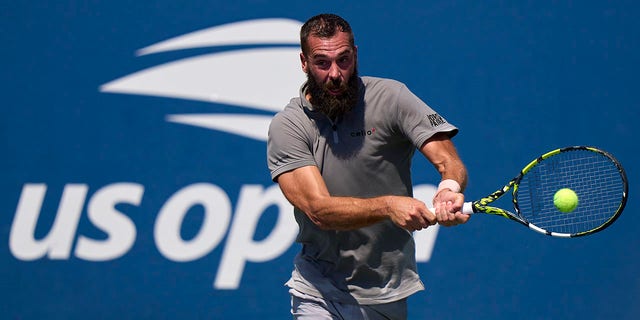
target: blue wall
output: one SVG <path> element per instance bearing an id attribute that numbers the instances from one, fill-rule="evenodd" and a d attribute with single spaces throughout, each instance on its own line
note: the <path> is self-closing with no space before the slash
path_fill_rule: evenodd
<path id="1" fill-rule="evenodd" d="M 158 1 L 28 1 L 4 3 L 0 21 L 1 62 L 0 159 L 0 310 L 6 319 L 200 319 L 287 319 L 290 305 L 285 286 L 297 247 L 287 205 L 270 180 L 265 161 L 264 123 L 296 93 L 302 77 L 297 58 L 296 29 L 300 22 L 319 12 L 336 12 L 349 20 L 356 33 L 361 74 L 399 79 L 462 130 L 454 140 L 470 172 L 467 198 L 481 197 L 502 184 L 539 153 L 567 145 L 596 145 L 614 154 L 628 170 L 631 194 L 625 213 L 611 228 L 590 237 L 571 239 L 547 238 L 498 217 L 478 216 L 462 227 L 438 229 L 418 267 L 428 288 L 410 299 L 410 318 L 457 319 L 636 319 L 640 317 L 640 260 L 635 182 L 638 178 L 638 142 L 639 6 L 634 1 L 515 1 L 371 1 L 365 4 L 313 4 L 301 1 Z M 439 180 L 434 170 L 424 159 L 415 158 L 414 182 L 426 190 Z M 173 45 L 152 53 L 137 50 L 171 39 Z M 196 40 L 176 38 L 190 33 Z"/>

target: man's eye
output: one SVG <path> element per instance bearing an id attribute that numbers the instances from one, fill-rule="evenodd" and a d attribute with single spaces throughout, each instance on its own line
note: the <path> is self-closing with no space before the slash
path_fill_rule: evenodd
<path id="1" fill-rule="evenodd" d="M 324 68 L 328 66 L 330 64 L 326 61 L 317 61 L 316 63 L 316 67 L 317 66 L 321 68 Z"/>

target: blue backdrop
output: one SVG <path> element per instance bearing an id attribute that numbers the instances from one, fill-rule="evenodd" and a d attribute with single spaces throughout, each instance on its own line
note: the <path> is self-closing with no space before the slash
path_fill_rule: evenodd
<path id="1" fill-rule="evenodd" d="M 301 22 L 320 12 L 336 12 L 351 21 L 359 48 L 360 74 L 398 79 L 462 130 L 454 140 L 471 174 L 466 196 L 475 199 L 496 189 L 541 152 L 568 145 L 595 145 L 613 153 L 627 169 L 631 192 L 626 211 L 611 228 L 590 237 L 563 240 L 543 236 L 499 217 L 478 216 L 462 227 L 442 228 L 421 239 L 419 271 L 429 289 L 410 298 L 410 319 L 635 319 L 640 318 L 640 260 L 635 182 L 638 178 L 638 140 L 639 7 L 635 1 L 379 1 L 319 4 L 300 1 L 19 1 L 2 3 L 0 26 L 1 59 L 0 160 L 0 311 L 6 319 L 288 319 L 289 301 L 285 286 L 298 245 L 292 244 L 294 233 L 289 208 L 269 178 L 265 158 L 264 125 L 295 94 L 303 76 L 298 65 L 297 30 Z M 426 193 L 438 179 L 434 169 L 418 156 L 414 162 L 414 182 Z"/>

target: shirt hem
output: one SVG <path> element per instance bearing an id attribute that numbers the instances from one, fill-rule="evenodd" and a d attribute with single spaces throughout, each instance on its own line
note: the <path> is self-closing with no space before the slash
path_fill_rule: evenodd
<path id="1" fill-rule="evenodd" d="M 374 298 L 368 297 L 357 297 L 349 295 L 350 299 L 329 296 L 329 297 L 323 295 L 319 292 L 315 290 L 306 290 L 306 289 L 295 285 L 295 284 L 292 278 L 284 285 L 290 288 L 290 294 L 300 298 L 306 298 L 305 295 L 311 296 L 315 298 L 330 301 L 349 304 L 370 305 L 386 304 L 398 301 L 406 298 L 420 291 L 426 290 L 421 281 L 400 293 L 388 296 L 382 298 L 378 297 Z"/>

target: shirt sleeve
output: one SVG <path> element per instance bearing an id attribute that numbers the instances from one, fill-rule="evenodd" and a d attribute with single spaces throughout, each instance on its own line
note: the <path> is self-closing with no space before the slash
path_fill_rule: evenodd
<path id="1" fill-rule="evenodd" d="M 427 140 L 437 133 L 446 132 L 451 137 L 455 136 L 458 132 L 458 128 L 451 124 L 442 116 L 430 107 L 418 97 L 414 94 L 403 84 L 399 90 L 397 104 L 398 112 L 396 113 L 398 122 L 406 136 L 410 139 L 417 148 L 421 147 Z"/>
<path id="2" fill-rule="evenodd" d="M 296 121 L 296 117 L 283 112 L 277 114 L 273 119 L 269 127 L 267 146 L 267 160 L 272 180 L 276 181 L 278 176 L 283 173 L 305 166 L 316 165 L 312 152 L 312 142 L 309 136 L 301 121 Z"/>

